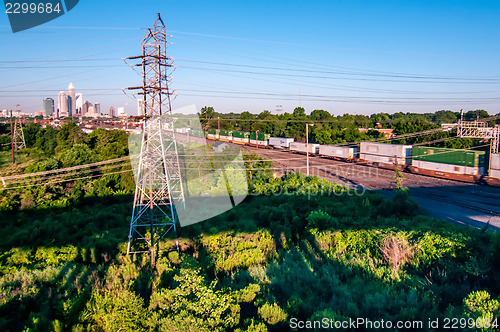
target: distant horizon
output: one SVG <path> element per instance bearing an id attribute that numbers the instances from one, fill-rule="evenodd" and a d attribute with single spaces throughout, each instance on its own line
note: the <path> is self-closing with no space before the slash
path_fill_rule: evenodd
<path id="1" fill-rule="evenodd" d="M 6 13 L 0 15 L 0 37 L 5 51 L 0 56 L 0 109 L 10 109 L 18 103 L 27 114 L 42 110 L 42 99 L 49 97 L 57 101 L 57 94 L 73 82 L 76 92 L 92 103 L 100 102 L 102 109 L 124 107 L 127 114 L 136 115 L 136 96 L 126 88 L 141 85 L 141 75 L 122 59 L 141 54 L 141 42 L 147 28 L 151 28 L 159 11 L 173 42 L 167 53 L 175 60 L 172 74 L 173 108 L 192 104 L 213 106 L 219 113 L 269 110 L 274 113 L 279 106 L 288 113 L 300 104 L 307 110 L 323 109 L 333 114 L 414 113 L 431 113 L 439 110 L 484 109 L 493 114 L 500 112 L 500 45 L 495 43 L 500 17 L 500 2 L 463 0 L 451 2 L 421 1 L 413 3 L 393 0 L 382 2 L 369 0 L 337 1 L 317 0 L 313 2 L 283 0 L 242 2 L 225 1 L 213 2 L 172 0 L 167 4 L 150 1 L 140 3 L 126 0 L 117 5 L 112 2 L 82 2 L 68 13 L 46 24 L 13 34 Z"/>

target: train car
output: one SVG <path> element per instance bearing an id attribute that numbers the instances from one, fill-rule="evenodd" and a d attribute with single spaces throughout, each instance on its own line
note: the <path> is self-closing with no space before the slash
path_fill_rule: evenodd
<path id="1" fill-rule="evenodd" d="M 249 136 L 249 144 L 252 145 L 257 146 L 261 146 L 268 147 L 269 144 L 268 141 L 270 137 L 270 135 L 269 134 L 261 133 L 251 132 Z"/>
<path id="2" fill-rule="evenodd" d="M 485 167 L 486 153 L 483 151 L 430 147 L 414 146 L 412 153 L 412 163 L 408 170 L 413 173 L 451 179 L 468 182 L 476 182 L 486 174 Z"/>
<path id="3" fill-rule="evenodd" d="M 218 140 L 219 138 L 219 131 L 216 129 L 208 129 L 207 134 L 207 138 L 209 139 Z"/>
<path id="4" fill-rule="evenodd" d="M 177 133 L 181 133 L 185 134 L 189 132 L 190 130 L 190 128 L 182 127 L 184 128 L 176 128 L 175 131 Z"/>
<path id="5" fill-rule="evenodd" d="M 367 165 L 376 166 L 383 168 L 394 169 L 397 164 L 399 168 L 403 168 L 411 164 L 411 160 L 412 146 L 410 145 L 387 144 L 383 143 L 361 142 L 360 147 L 360 155 L 361 163 L 366 163 Z"/>
<path id="6" fill-rule="evenodd" d="M 204 137 L 204 134 L 202 130 L 194 130 L 192 129 L 188 131 L 188 135 L 190 136 L 199 137 Z"/>
<path id="7" fill-rule="evenodd" d="M 232 134 L 232 141 L 237 144 L 248 144 L 249 142 L 250 133 L 249 132 L 239 131 L 233 131 Z"/>
<path id="8" fill-rule="evenodd" d="M 490 155 L 491 161 L 491 167 L 489 171 L 489 176 L 500 180 L 500 154 L 492 154 Z"/>
<path id="9" fill-rule="evenodd" d="M 221 141 L 232 142 L 232 130 L 220 130 L 219 133 L 219 140 Z"/>
<path id="10" fill-rule="evenodd" d="M 358 154 L 358 149 L 355 147 L 342 146 L 324 145 L 319 145 L 319 155 L 323 157 L 331 158 L 336 159 L 348 161 L 354 160 Z"/>
<path id="11" fill-rule="evenodd" d="M 275 148 L 284 149 L 288 149 L 290 148 L 290 144 L 294 142 L 294 139 L 292 138 L 272 137 L 270 137 L 269 140 L 269 145 Z"/>
<path id="12" fill-rule="evenodd" d="M 297 142 L 294 142 L 290 143 L 290 150 L 291 152 L 300 153 L 306 154 L 308 152 L 309 154 L 313 154 L 315 155 L 319 153 L 319 149 L 320 145 L 319 144 L 311 143 L 307 144 L 309 145 L 308 148 L 306 143 Z"/>

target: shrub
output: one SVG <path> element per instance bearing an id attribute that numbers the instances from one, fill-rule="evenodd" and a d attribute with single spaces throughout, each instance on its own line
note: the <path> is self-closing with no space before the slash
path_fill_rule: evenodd
<path id="1" fill-rule="evenodd" d="M 287 316 L 287 315 L 284 310 L 275 303 L 272 304 L 266 303 L 264 305 L 258 308 L 258 312 L 259 314 L 265 322 L 271 325 L 273 325 L 277 324 L 286 320 Z"/>
<path id="2" fill-rule="evenodd" d="M 407 263 L 413 256 L 414 254 L 412 246 L 409 244 L 405 236 L 401 234 L 397 234 L 386 237 L 380 245 L 380 249 L 384 258 L 387 263 L 391 264 L 393 273 L 397 273 L 403 265 Z"/>

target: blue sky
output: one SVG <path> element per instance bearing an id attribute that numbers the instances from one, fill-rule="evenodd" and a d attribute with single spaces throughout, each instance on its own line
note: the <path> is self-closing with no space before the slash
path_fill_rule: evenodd
<path id="1" fill-rule="evenodd" d="M 309 112 L 315 109 L 324 109 L 336 115 L 345 113 L 368 114 L 378 112 L 431 112 L 442 109 L 485 109 L 492 113 L 500 113 L 500 44 L 498 40 L 500 9 L 499 1 L 363 1 L 349 0 L 335 1 L 91 1 L 82 0 L 75 8 L 62 17 L 38 27 L 12 34 L 6 13 L 0 13 L 0 109 L 9 109 L 19 103 L 24 111 L 33 112 L 41 109 L 44 96 L 54 98 L 72 82 L 85 100 L 101 103 L 102 108 L 125 106 L 128 113 L 133 114 L 136 110 L 135 98 L 129 91 L 126 96 L 121 89 L 140 84 L 140 77 L 123 62 L 122 58 L 141 54 L 140 42 L 147 28 L 152 26 L 157 12 L 161 13 L 174 42 L 168 51 L 176 60 L 172 86 L 178 94 L 172 105 L 175 109 L 194 103 L 198 109 L 206 105 L 222 112 L 276 110 L 277 105 L 290 112 L 300 104 Z"/>

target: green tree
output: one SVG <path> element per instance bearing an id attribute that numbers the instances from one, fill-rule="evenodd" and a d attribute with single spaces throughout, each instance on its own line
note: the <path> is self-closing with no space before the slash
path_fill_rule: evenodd
<path id="1" fill-rule="evenodd" d="M 210 121 L 214 119 L 216 114 L 213 107 L 210 107 L 206 106 L 202 108 L 198 114 L 198 116 L 202 125 L 202 129 L 205 131 L 209 129 L 210 125 Z"/>
<path id="2" fill-rule="evenodd" d="M 84 134 L 80 128 L 75 122 L 70 122 L 62 126 L 57 136 L 58 147 L 61 148 L 70 147 L 77 143 L 82 143 L 84 140 Z"/>

